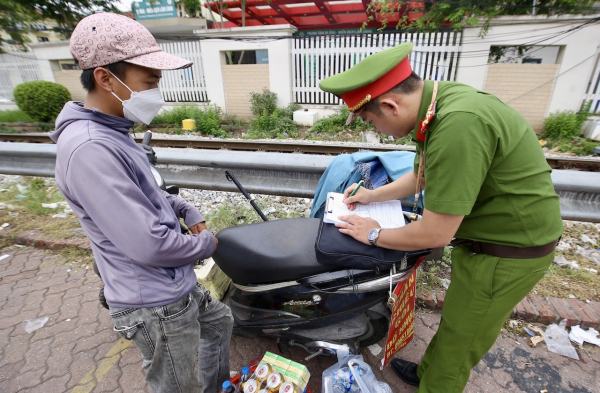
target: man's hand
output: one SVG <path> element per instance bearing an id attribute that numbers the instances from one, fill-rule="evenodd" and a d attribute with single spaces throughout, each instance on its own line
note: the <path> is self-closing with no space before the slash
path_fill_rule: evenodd
<path id="1" fill-rule="evenodd" d="M 357 183 L 354 183 L 347 188 L 344 192 L 344 202 L 349 210 L 353 211 L 356 207 L 356 203 L 365 204 L 372 202 L 372 195 L 373 191 L 361 186 L 357 191 L 354 196 L 350 197 L 349 196 L 355 189 L 357 187 Z"/>
<path id="2" fill-rule="evenodd" d="M 361 242 L 370 245 L 368 235 L 371 230 L 381 227 L 378 222 L 370 218 L 367 218 L 354 215 L 347 215 L 345 216 L 340 216 L 339 219 L 348 222 L 346 223 L 336 223 L 335 226 L 338 227 L 341 233 L 348 235 Z"/>
<path id="3" fill-rule="evenodd" d="M 198 234 L 204 230 L 207 230 L 207 228 L 204 221 L 189 227 L 189 229 L 192 233 L 193 234 Z"/>
<path id="4" fill-rule="evenodd" d="M 206 228 L 205 222 L 202 222 L 189 227 L 189 229 L 192 233 L 193 234 L 198 234 L 204 230 L 208 231 L 207 226 Z M 217 238 L 215 236 L 215 248 L 212 252 L 216 251 L 219 242 Z M 214 234 L 210 233 L 214 236 Z"/>

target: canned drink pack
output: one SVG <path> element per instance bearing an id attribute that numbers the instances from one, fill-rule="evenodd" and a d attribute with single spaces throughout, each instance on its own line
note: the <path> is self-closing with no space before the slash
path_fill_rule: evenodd
<path id="1" fill-rule="evenodd" d="M 301 393 L 298 389 L 293 383 L 289 382 L 284 382 L 281 386 L 279 390 L 279 393 Z"/>
<path id="2" fill-rule="evenodd" d="M 279 390 L 283 383 L 283 379 L 282 375 L 278 372 L 273 372 L 268 376 L 267 383 L 267 390 L 271 393 L 279 393 Z"/>

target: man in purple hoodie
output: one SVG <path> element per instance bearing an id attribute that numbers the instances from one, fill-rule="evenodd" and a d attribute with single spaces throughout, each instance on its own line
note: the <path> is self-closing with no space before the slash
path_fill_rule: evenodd
<path id="1" fill-rule="evenodd" d="M 233 319 L 228 307 L 213 298 L 197 281 L 193 267 L 193 261 L 210 257 L 217 247 L 217 240 L 206 228 L 203 217 L 193 206 L 177 196 L 169 195 L 157 186 L 145 154 L 136 144 L 129 131 L 135 122 L 149 123 L 164 103 L 158 85 L 162 71 L 189 67 L 192 62 L 163 52 L 147 29 L 133 19 L 110 13 L 97 13 L 83 19 L 74 30 L 70 42 L 71 53 L 82 69 L 81 81 L 88 93 L 85 103 L 68 102 L 56 120 L 56 130 L 49 135 L 57 145 L 56 176 L 57 185 L 80 220 L 82 226 L 90 240 L 97 266 L 105 285 L 105 295 L 115 327 L 124 338 L 134 342 L 141 352 L 147 381 L 154 392 L 217 392 L 221 382 L 229 378 L 229 348 Z M 183 218 L 194 234 L 181 235 L 177 217 Z M 193 372 L 198 354 L 198 376 Z"/>

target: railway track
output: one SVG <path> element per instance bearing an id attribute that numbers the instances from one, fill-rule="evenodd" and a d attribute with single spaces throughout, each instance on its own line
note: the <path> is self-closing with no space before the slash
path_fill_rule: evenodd
<path id="1" fill-rule="evenodd" d="M 399 150 L 410 151 L 415 151 L 414 146 L 398 145 L 383 145 L 379 146 L 367 145 L 362 146 L 328 143 L 270 141 L 206 139 L 164 138 L 154 134 L 151 144 L 156 147 L 185 148 L 219 150 L 276 152 L 284 153 L 335 155 L 355 152 L 366 149 L 376 151 L 395 151 Z M 600 159 L 587 157 L 546 156 L 548 164 L 554 169 L 565 169 L 595 172 L 600 171 Z M 46 134 L 41 133 L 29 134 L 0 134 L 0 142 L 52 143 Z M 139 138 L 135 138 L 137 142 L 142 142 L 141 133 Z"/>

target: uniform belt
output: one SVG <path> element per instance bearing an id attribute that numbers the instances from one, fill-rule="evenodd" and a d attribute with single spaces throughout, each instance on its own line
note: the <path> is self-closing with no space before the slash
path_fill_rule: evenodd
<path id="1" fill-rule="evenodd" d="M 460 239 L 456 238 L 449 245 L 456 246 L 464 246 L 468 248 L 473 252 L 479 254 L 486 254 L 497 257 L 522 259 L 543 257 L 551 253 L 555 248 L 558 242 L 558 240 L 539 246 L 526 247 L 522 248 L 475 241 L 467 239 Z"/>

